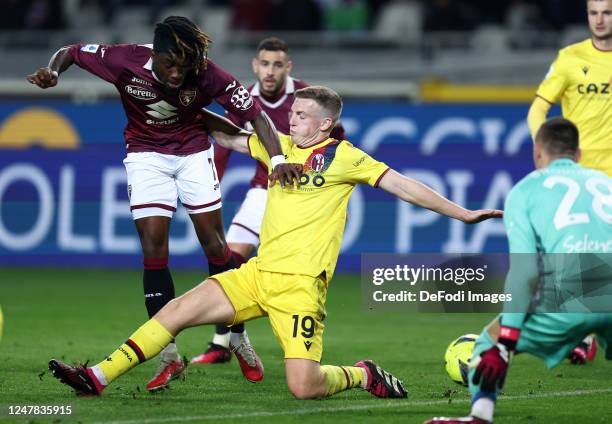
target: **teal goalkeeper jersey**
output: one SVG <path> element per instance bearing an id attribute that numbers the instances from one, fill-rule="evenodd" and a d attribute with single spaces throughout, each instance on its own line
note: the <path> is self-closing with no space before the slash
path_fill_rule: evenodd
<path id="1" fill-rule="evenodd" d="M 504 214 L 504 222 L 508 236 L 510 253 L 531 253 L 535 259 L 538 253 L 612 253 L 612 178 L 598 171 L 585 168 L 568 159 L 558 159 L 545 168 L 532 172 L 513 187 L 506 200 Z M 534 269 L 525 269 L 530 267 L 529 262 L 523 259 L 529 255 L 511 255 L 511 267 L 507 280 L 507 287 L 516 296 L 530 297 L 529 287 L 525 282 L 524 276 L 529 275 L 534 276 L 540 271 L 536 267 L 542 265 L 533 263 Z M 526 314 L 510 313 L 502 317 L 503 324 L 519 328 Z M 511 278 L 514 272 L 515 277 L 519 273 L 519 278 Z M 519 267 L 515 262 L 520 261 Z M 572 258 L 564 255 L 568 260 Z"/>

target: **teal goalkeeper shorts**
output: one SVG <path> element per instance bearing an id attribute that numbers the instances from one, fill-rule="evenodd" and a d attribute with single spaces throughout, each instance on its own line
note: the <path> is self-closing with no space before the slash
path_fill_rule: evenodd
<path id="1" fill-rule="evenodd" d="M 529 315 L 523 324 L 517 348 L 517 353 L 530 353 L 544 360 L 548 368 L 553 368 L 568 356 L 571 350 L 575 347 L 588 335 L 593 333 L 597 334 L 597 341 L 607 360 L 612 360 L 612 313 L 591 313 L 587 314 L 557 313 L 542 313 Z M 474 348 L 473 357 L 479 356 L 483 352 L 492 347 L 494 343 L 485 328 L 478 338 Z M 471 382 L 475 369 L 469 369 L 470 392 L 474 395 L 479 392 L 479 386 L 474 386 Z"/>
<path id="2" fill-rule="evenodd" d="M 549 368 L 553 368 L 569 355 L 570 351 L 575 347 L 588 335 L 592 333 L 596 333 L 598 343 L 605 353 L 606 359 L 612 360 L 612 313 L 591 313 L 587 314 L 569 313 L 541 313 L 529 315 L 523 324 L 517 347 L 517 353 L 527 352 L 543 359 Z M 486 329 L 477 340 L 474 351 L 474 356 L 478 355 L 492 346 L 492 341 L 490 337 L 485 337 Z"/>

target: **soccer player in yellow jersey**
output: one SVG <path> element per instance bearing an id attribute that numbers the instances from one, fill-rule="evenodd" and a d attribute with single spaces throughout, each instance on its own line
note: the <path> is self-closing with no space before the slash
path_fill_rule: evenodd
<path id="1" fill-rule="evenodd" d="M 549 110 L 553 104 L 561 102 L 563 116 L 576 124 L 580 132 L 581 165 L 602 171 L 612 176 L 612 0 L 587 0 L 587 12 L 591 38 L 579 43 L 571 45 L 561 50 L 545 78 L 537 90 L 536 97 L 529 110 L 528 121 L 533 138 L 546 119 Z"/>
<path id="2" fill-rule="evenodd" d="M 105 360 L 92 367 L 73 367 L 53 359 L 49 365 L 55 376 L 82 394 L 99 395 L 110 382 L 136 365 L 156 355 L 184 328 L 213 323 L 234 324 L 268 315 L 275 336 L 284 350 L 286 377 L 289 390 L 298 399 L 322 398 L 347 389 L 361 387 L 377 397 L 399 398 L 407 396 L 401 381 L 369 360 L 358 361 L 354 366 L 321 365 L 326 293 L 336 265 L 346 219 L 347 202 L 356 184 L 362 183 L 381 188 L 407 201 L 468 223 L 474 223 L 503 214 L 497 210 L 467 210 L 441 196 L 421 183 L 405 177 L 345 141 L 333 139 L 329 135 L 340 115 L 342 104 L 339 95 L 327 87 L 309 87 L 295 91 L 295 100 L 290 111 L 290 136 L 281 135 L 281 145 L 288 162 L 304 166 L 300 185 L 282 187 L 270 184 L 262 227 L 260 253 L 238 269 L 215 275 L 183 295 L 170 302 Z M 227 135 L 209 123 L 209 129 L 220 144 L 238 151 L 247 152 L 273 169 L 272 162 L 258 137 L 235 128 L 237 135 Z"/>

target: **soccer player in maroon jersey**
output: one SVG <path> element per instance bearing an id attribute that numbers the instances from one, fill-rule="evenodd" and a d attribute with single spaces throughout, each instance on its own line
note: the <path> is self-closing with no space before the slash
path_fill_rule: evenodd
<path id="1" fill-rule="evenodd" d="M 302 81 L 291 77 L 292 63 L 289 54 L 289 47 L 285 41 L 275 37 L 264 38 L 259 44 L 256 55 L 252 60 L 252 68 L 258 82 L 247 88 L 255 102 L 267 113 L 279 132 L 289 135 L 289 113 L 294 100 L 294 91 L 309 86 Z M 246 261 L 259 245 L 259 234 L 265 208 L 268 179 L 268 170 L 264 164 L 256 162 L 255 174 L 250 182 L 251 187 L 230 226 L 226 238 L 229 246 L 238 265 Z M 206 351 L 190 360 L 192 364 L 207 364 L 228 362 L 231 358 L 230 345 L 230 328 L 217 324 L 215 336 Z M 216 168 L 221 181 L 229 160 L 231 150 L 217 144 L 214 153 Z M 239 115 L 230 110 L 225 114 L 232 122 L 240 127 L 252 130 L 249 122 Z M 338 124 L 331 133 L 331 137 L 341 140 L 346 139 L 342 125 Z"/>
<path id="2" fill-rule="evenodd" d="M 265 143 L 274 165 L 270 180 L 291 184 L 299 178 L 297 169 L 284 161 L 277 134 L 269 119 L 239 81 L 208 58 L 209 37 L 188 19 L 173 16 L 156 25 L 153 45 L 133 45 L 77 44 L 61 48 L 53 55 L 48 66 L 40 69 L 27 77 L 29 82 L 45 89 L 57 85 L 59 75 L 74 64 L 113 84 L 119 92 L 128 122 L 124 132 L 127 154 L 124 164 L 126 168 L 131 211 L 140 238 L 144 259 L 143 285 L 148 315 L 152 317 L 175 296 L 174 285 L 168 268 L 170 220 L 176 210 L 177 196 L 188 211 L 197 235 L 207 257 L 210 276 L 234 268 L 236 264 L 225 240 L 221 210 L 221 195 L 209 136 L 201 122 L 201 109 L 215 100 L 234 115 L 250 123 Z M 263 379 L 263 368 L 242 326 L 233 328 L 231 342 L 245 377 L 251 381 Z M 177 351 L 175 343 L 171 343 L 162 353 L 160 365 L 154 377 L 147 385 L 148 391 L 166 387 L 170 381 L 181 376 L 186 366 Z"/>

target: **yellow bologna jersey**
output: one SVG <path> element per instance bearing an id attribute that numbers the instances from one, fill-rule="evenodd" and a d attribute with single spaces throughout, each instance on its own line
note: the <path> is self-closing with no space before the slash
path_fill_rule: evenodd
<path id="1" fill-rule="evenodd" d="M 338 141 L 331 138 L 305 149 L 294 145 L 289 136 L 279 134 L 282 149 L 289 163 L 303 163 L 304 171 L 299 187 L 281 187 L 278 182 L 268 189 L 267 203 L 260 236 L 261 243 L 257 259 L 258 268 L 265 271 L 293 274 L 302 274 L 316 277 L 325 272 L 326 281 L 331 280 L 339 252 L 345 225 L 348 200 L 357 183 L 364 183 L 376 187 L 382 177 L 389 169 L 385 164 L 377 161 L 347 141 Z M 248 141 L 251 156 L 270 167 L 270 158 L 257 136 L 251 135 Z"/>
<path id="2" fill-rule="evenodd" d="M 580 132 L 580 147 L 582 151 L 581 164 L 587 167 L 598 169 L 612 176 L 612 51 L 602 51 L 597 49 L 589 39 L 560 50 L 559 54 L 537 91 L 537 95 L 552 104 L 561 101 L 563 116 L 576 124 Z"/>

